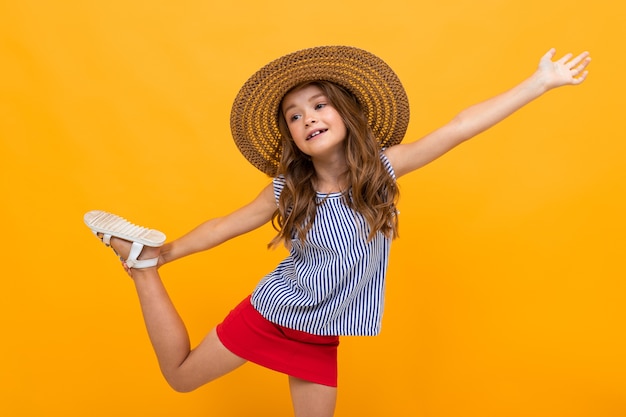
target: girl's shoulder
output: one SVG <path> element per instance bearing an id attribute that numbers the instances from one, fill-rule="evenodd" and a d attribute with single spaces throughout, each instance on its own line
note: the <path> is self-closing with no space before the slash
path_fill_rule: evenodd
<path id="1" fill-rule="evenodd" d="M 280 174 L 278 175 L 272 179 L 272 183 L 274 184 L 274 188 L 278 186 L 282 188 L 285 185 L 286 181 L 284 174 Z"/>
<path id="2" fill-rule="evenodd" d="M 273 183 L 274 195 L 277 202 L 278 202 L 280 195 L 282 191 L 285 186 L 286 180 L 284 174 L 280 174 L 273 178 L 272 183 Z"/>
<path id="3" fill-rule="evenodd" d="M 395 172 L 390 160 L 389 159 L 386 154 L 386 150 L 389 148 L 382 148 L 380 151 L 379 155 L 380 159 L 387 171 L 394 180 L 396 180 L 396 177 Z"/>

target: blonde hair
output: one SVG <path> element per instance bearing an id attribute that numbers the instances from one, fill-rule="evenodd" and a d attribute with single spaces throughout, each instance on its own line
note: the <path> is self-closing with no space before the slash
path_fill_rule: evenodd
<path id="1" fill-rule="evenodd" d="M 347 136 L 343 143 L 345 148 L 347 167 L 344 177 L 347 181 L 348 189 L 344 191 L 343 196 L 346 205 L 363 215 L 370 228 L 368 240 L 372 239 L 379 231 L 391 239 L 398 236 L 398 222 L 395 206 L 399 196 L 399 191 L 394 180 L 379 158 L 380 147 L 368 124 L 366 116 L 354 95 L 344 88 L 331 82 L 318 81 L 297 86 L 291 92 L 313 84 L 319 87 L 332 105 L 341 116 L 346 127 Z M 318 203 L 314 186 L 316 173 L 310 157 L 298 149 L 290 134 L 283 113 L 279 109 L 278 122 L 283 144 L 282 155 L 278 171 L 285 179 L 285 184 L 278 201 L 278 207 L 272 218 L 272 223 L 278 234 L 268 245 L 272 247 L 283 241 L 289 246 L 292 235 L 303 241 L 314 222 Z"/>

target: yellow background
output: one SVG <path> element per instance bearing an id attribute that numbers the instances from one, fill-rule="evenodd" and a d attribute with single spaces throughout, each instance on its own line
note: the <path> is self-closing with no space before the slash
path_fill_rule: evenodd
<path id="1" fill-rule="evenodd" d="M 442 124 L 466 106 L 504 90 L 533 72 L 539 57 L 553 45 L 558 53 L 592 51 L 591 77 L 581 86 L 551 92 L 487 133 L 401 181 L 401 238 L 394 243 L 388 277 L 387 308 L 380 337 L 342 339 L 337 416 L 503 417 L 617 417 L 626 415 L 626 369 L 624 239 L 626 231 L 624 96 L 626 3 L 617 0 L 584 2 L 538 0 L 348 1 L 171 1 L 7 0 L 0 2 L 0 125 L 2 165 L 0 320 L 0 414 L 4 416 L 286 416 L 291 414 L 286 377 L 251 364 L 191 394 L 175 394 L 161 377 L 145 332 L 132 284 L 111 253 L 92 236 L 82 222 L 83 213 L 91 209 L 109 210 L 177 237 L 205 219 L 225 213 L 250 200 L 269 180 L 245 162 L 230 138 L 228 117 L 232 100 L 246 78 L 269 60 L 298 49 L 323 44 L 346 44 L 365 48 L 384 58 L 402 78 L 413 106 L 407 141 L 415 139 Z M 285 253 L 264 249 L 274 232 L 269 226 L 213 250 L 162 268 L 166 282 L 196 344 Z"/>

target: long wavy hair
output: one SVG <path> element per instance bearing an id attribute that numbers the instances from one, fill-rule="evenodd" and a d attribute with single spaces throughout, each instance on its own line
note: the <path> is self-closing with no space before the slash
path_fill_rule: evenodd
<path id="1" fill-rule="evenodd" d="M 295 91 L 310 85 L 314 85 L 321 89 L 331 105 L 337 110 L 346 126 L 347 136 L 343 142 L 348 170 L 343 174 L 349 187 L 342 192 L 346 205 L 363 215 L 370 228 L 367 239 L 370 240 L 380 231 L 387 237 L 394 238 L 398 236 L 398 222 L 396 204 L 399 197 L 399 191 L 395 182 L 379 158 L 380 147 L 369 126 L 364 112 L 354 95 L 344 88 L 331 82 L 319 81 L 297 86 L 290 91 Z M 282 136 L 283 150 L 278 172 L 285 177 L 285 185 L 278 200 L 278 207 L 272 218 L 272 224 L 279 234 L 270 242 L 269 247 L 277 246 L 282 240 L 289 247 L 292 236 L 304 241 L 315 220 L 317 206 L 324 203 L 317 201 L 315 187 L 316 173 L 310 157 L 302 152 L 295 144 L 288 129 L 282 110 L 278 111 L 278 124 Z"/>

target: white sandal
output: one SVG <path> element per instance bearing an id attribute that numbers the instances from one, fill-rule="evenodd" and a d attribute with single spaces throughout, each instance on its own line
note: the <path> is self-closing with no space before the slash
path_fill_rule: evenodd
<path id="1" fill-rule="evenodd" d="M 86 224 L 92 231 L 105 245 L 110 246 L 110 241 L 112 237 L 123 239 L 132 242 L 132 246 L 127 259 L 122 261 L 130 268 L 142 269 L 156 266 L 158 262 L 158 258 L 142 260 L 137 259 L 143 249 L 144 246 L 154 247 L 158 247 L 162 246 L 166 239 L 166 235 L 157 230 L 149 229 L 132 224 L 125 219 L 116 215 L 102 211 L 95 210 L 85 213 L 84 220 Z M 99 232 L 102 236 L 98 236 Z"/>

